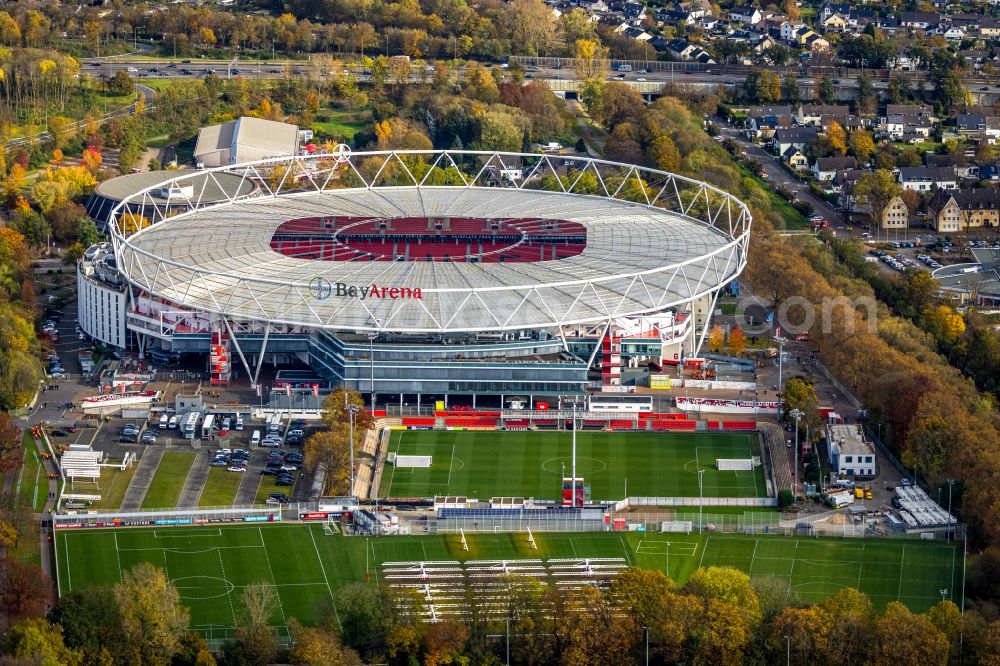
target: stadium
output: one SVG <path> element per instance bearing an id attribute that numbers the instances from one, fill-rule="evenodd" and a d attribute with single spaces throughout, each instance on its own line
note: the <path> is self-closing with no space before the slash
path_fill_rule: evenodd
<path id="1" fill-rule="evenodd" d="M 106 298 L 81 299 L 81 325 L 91 337 L 159 359 L 194 355 L 217 386 L 239 378 L 256 387 L 263 368 L 302 368 L 292 388 L 317 393 L 339 384 L 365 393 L 374 404 L 457 403 L 500 407 L 596 389 L 621 392 L 621 367 L 677 365 L 700 350 L 718 293 L 744 269 L 752 217 L 744 204 L 710 185 L 653 169 L 577 156 L 463 151 L 354 152 L 341 148 L 332 154 L 286 157 L 184 173 L 124 195 L 109 215 L 110 244 L 87 252 L 78 279 L 115 292 L 114 308 Z"/>

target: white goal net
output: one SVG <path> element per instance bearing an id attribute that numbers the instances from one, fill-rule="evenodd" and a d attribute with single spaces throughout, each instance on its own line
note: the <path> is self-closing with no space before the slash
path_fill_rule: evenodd
<path id="1" fill-rule="evenodd" d="M 388 461 L 398 467 L 425 468 L 431 467 L 432 462 L 432 456 L 428 455 L 402 455 L 396 454 L 393 459 Z"/>
<path id="2" fill-rule="evenodd" d="M 743 459 L 721 459 L 721 458 L 716 461 L 718 470 L 723 471 L 752 471 L 755 465 L 755 458 Z"/>

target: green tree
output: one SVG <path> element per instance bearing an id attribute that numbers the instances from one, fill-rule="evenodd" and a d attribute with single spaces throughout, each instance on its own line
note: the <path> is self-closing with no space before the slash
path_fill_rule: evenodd
<path id="1" fill-rule="evenodd" d="M 97 228 L 93 219 L 88 216 L 78 219 L 76 232 L 76 236 L 79 243 L 87 248 L 100 241 L 101 235 Z"/>
<path id="2" fill-rule="evenodd" d="M 794 74 L 790 73 L 784 76 L 781 81 L 781 96 L 784 101 L 794 105 L 800 103 L 800 90 L 798 82 Z"/>
<path id="3" fill-rule="evenodd" d="M 721 567 L 713 566 L 697 569 L 690 577 L 685 587 L 688 592 L 709 600 L 717 600 L 732 606 L 744 613 L 753 626 L 762 620 L 762 612 L 756 592 L 750 584 L 750 577 L 743 572 L 731 567 Z"/>
<path id="4" fill-rule="evenodd" d="M 826 104 L 832 104 L 835 100 L 835 89 L 831 77 L 827 76 L 823 76 L 820 81 L 816 89 L 816 96 L 819 102 Z"/>
<path id="5" fill-rule="evenodd" d="M 134 81 L 127 71 L 123 70 L 118 70 L 112 78 L 108 82 L 108 89 L 111 94 L 121 96 L 133 94 L 134 90 Z"/>
<path id="6" fill-rule="evenodd" d="M 647 158 L 656 168 L 673 173 L 679 172 L 681 167 L 681 155 L 674 141 L 668 136 L 664 135 L 656 138 L 652 141 L 647 149 Z"/>

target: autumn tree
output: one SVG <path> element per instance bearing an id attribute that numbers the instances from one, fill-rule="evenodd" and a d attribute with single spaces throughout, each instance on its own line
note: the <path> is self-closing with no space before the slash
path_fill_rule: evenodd
<path id="1" fill-rule="evenodd" d="M 23 453 L 21 447 L 21 430 L 14 423 L 9 412 L 0 410 L 0 473 L 6 473 L 21 466 L 23 459 Z"/>
<path id="2" fill-rule="evenodd" d="M 680 171 L 681 165 L 681 155 L 675 143 L 669 136 L 663 135 L 653 140 L 647 149 L 647 159 L 657 168 L 667 172 L 676 173 Z"/>
<path id="3" fill-rule="evenodd" d="M 131 654 L 130 661 L 136 661 L 146 664 L 169 664 L 172 657 L 179 649 L 179 639 L 186 631 L 189 621 L 189 611 L 182 605 L 178 591 L 168 580 L 163 570 L 148 563 L 141 563 L 123 573 L 122 581 L 115 586 L 114 596 L 120 612 L 121 630 L 128 650 Z"/>
<path id="4" fill-rule="evenodd" d="M 902 189 L 892 172 L 885 169 L 879 169 L 874 172 L 864 174 L 855 184 L 853 193 L 859 202 L 869 207 L 871 218 L 874 226 L 880 225 L 885 210 L 893 198 L 899 194 Z"/>
<path id="5" fill-rule="evenodd" d="M 293 619 L 289 619 L 288 628 L 294 640 L 294 646 L 289 654 L 289 661 L 293 664 L 307 664 L 311 666 L 347 666 L 361 662 L 356 654 L 345 654 L 345 649 L 336 633 L 321 627 L 305 627 Z"/>
<path id="6" fill-rule="evenodd" d="M 14 618 L 24 618 L 42 615 L 45 611 L 52 593 L 51 581 L 41 570 L 39 566 L 20 562 L 9 554 L 0 559 L 0 602 L 9 615 Z"/>
<path id="7" fill-rule="evenodd" d="M 825 131 L 820 135 L 819 140 L 822 151 L 827 154 L 831 154 L 844 155 L 847 150 L 847 136 L 841 125 L 836 121 L 830 121 Z"/>
<path id="8" fill-rule="evenodd" d="M 734 326 L 730 331 L 729 335 L 728 346 L 730 354 L 736 356 L 740 356 L 746 348 L 746 338 L 742 328 L 738 326 Z"/>
<path id="9" fill-rule="evenodd" d="M 356 462 L 361 450 L 360 444 L 366 431 L 374 427 L 374 418 L 371 412 L 365 409 L 363 396 L 359 393 L 342 389 L 328 395 L 323 401 L 323 421 L 327 429 L 311 436 L 305 443 L 304 451 L 306 467 L 310 470 L 316 470 L 321 464 L 325 470 L 327 488 L 336 489 L 343 493 L 349 491 L 348 483 L 350 476 L 350 412 L 354 412 L 354 449 Z"/>
<path id="10" fill-rule="evenodd" d="M 868 162 L 875 149 L 875 145 L 871 135 L 867 132 L 859 129 L 852 132 L 850 135 L 849 145 L 851 153 L 862 163 Z"/>
<path id="11" fill-rule="evenodd" d="M 68 649 L 64 643 L 60 626 L 49 622 L 43 618 L 33 618 L 15 624 L 8 632 L 4 654 L 25 661 L 17 663 L 27 663 L 58 666 L 75 666 L 82 663 L 83 655 L 77 651 Z"/>
<path id="12" fill-rule="evenodd" d="M 598 80 L 604 80 L 607 74 L 610 63 L 608 59 L 608 49 L 602 45 L 598 39 L 578 39 L 576 43 L 574 66 L 579 81 Z"/>
<path id="13" fill-rule="evenodd" d="M 711 329 L 708 335 L 709 348 L 716 353 L 722 349 L 725 339 L 725 332 L 719 324 L 714 324 Z"/>
<path id="14" fill-rule="evenodd" d="M 901 664 L 920 664 L 944 666 L 948 661 L 950 646 L 946 635 L 932 623 L 926 615 L 914 615 L 905 605 L 897 601 L 890 601 L 881 615 L 875 621 L 876 643 L 867 661 L 874 666 L 897 666 Z"/>
<path id="15" fill-rule="evenodd" d="M 778 75 L 770 70 L 766 69 L 760 72 L 759 95 L 761 102 L 768 103 L 775 103 L 781 101 L 782 91 L 781 81 Z"/>

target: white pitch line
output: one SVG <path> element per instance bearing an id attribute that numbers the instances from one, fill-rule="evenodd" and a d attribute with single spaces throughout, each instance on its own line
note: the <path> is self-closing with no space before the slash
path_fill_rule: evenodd
<path id="1" fill-rule="evenodd" d="M 324 579 L 333 604 L 334 609 L 338 624 L 340 626 L 340 620 L 333 594 L 325 568 L 316 543 L 313 531 L 312 526 L 309 526 L 308 529 L 312 542 L 314 546 L 314 550 L 317 556 Z"/>
<path id="2" fill-rule="evenodd" d="M 451 476 L 453 467 L 454 459 L 454 454 L 456 445 L 453 443 L 449 465 L 448 485 L 450 488 L 451 482 Z"/>
<path id="3" fill-rule="evenodd" d="M 753 566 L 755 561 L 756 553 L 757 548 L 759 544 L 759 539 L 755 539 L 754 543 L 755 543 L 753 551 L 751 556 L 750 571 L 747 573 L 752 575 Z"/>
<path id="4" fill-rule="evenodd" d="M 229 603 L 234 626 L 236 623 L 235 611 L 232 600 L 232 596 L 231 591 L 226 593 L 226 597 Z M 229 582 L 225 572 L 224 564 L 222 559 L 221 550 L 217 550 L 217 552 L 220 564 L 220 568 L 222 573 L 222 579 Z"/>
<path id="5" fill-rule="evenodd" d="M 899 579 L 896 599 L 898 601 L 901 595 L 901 591 L 903 579 L 903 572 L 905 557 L 905 545 L 903 545 L 901 551 L 901 559 L 900 566 Z"/>
<path id="6" fill-rule="evenodd" d="M 702 568 L 709 541 L 711 538 L 711 536 L 706 537 L 702 544 L 703 551 L 700 559 L 698 568 Z"/>
<path id="7" fill-rule="evenodd" d="M 273 585 L 277 589 L 278 586 L 274 577 L 273 572 L 266 545 L 264 541 L 261 528 L 258 527 L 259 536 L 261 541 L 261 546 L 263 547 L 265 555 L 265 559 Z M 283 605 L 281 599 L 280 594 L 277 594 L 279 609 L 282 616 L 282 620 L 285 625 L 287 631 L 287 619 L 283 609 Z"/>
<path id="8" fill-rule="evenodd" d="M 115 552 L 120 581 L 124 582 L 123 581 L 123 576 L 121 567 L 120 556 L 120 552 L 118 547 L 117 532 L 112 532 L 113 534 L 115 546 Z"/>

